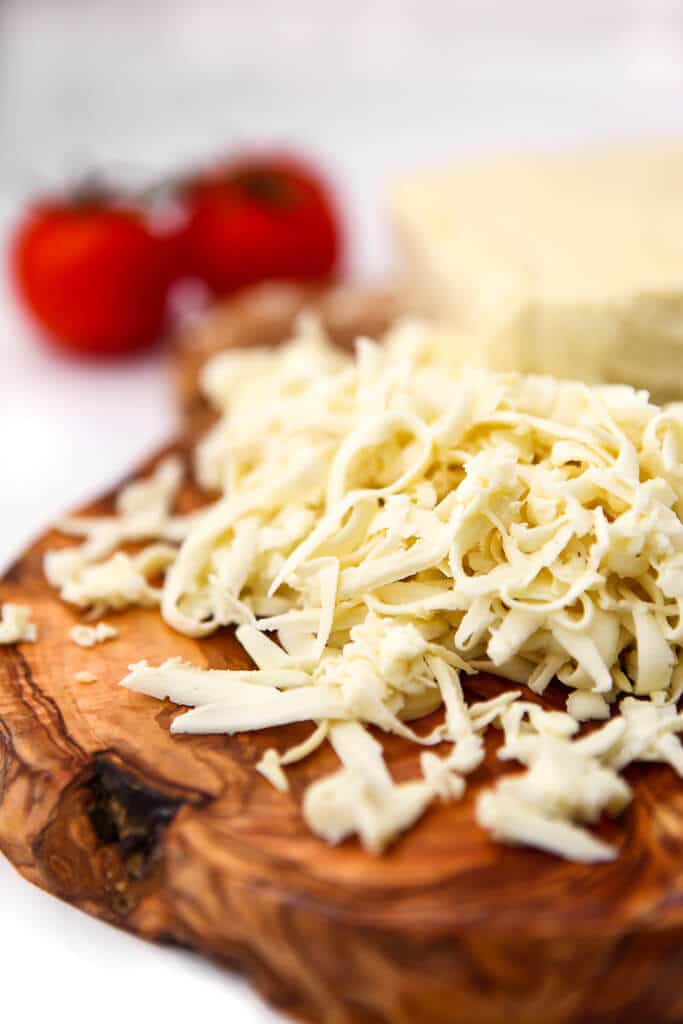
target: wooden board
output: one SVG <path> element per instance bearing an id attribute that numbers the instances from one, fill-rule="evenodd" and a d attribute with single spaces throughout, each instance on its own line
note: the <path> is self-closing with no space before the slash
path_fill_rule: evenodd
<path id="1" fill-rule="evenodd" d="M 474 822 L 475 796 L 505 769 L 495 758 L 496 737 L 490 730 L 488 754 L 460 803 L 436 805 L 384 858 L 372 858 L 353 840 L 334 850 L 311 836 L 300 817 L 300 796 L 309 782 L 337 765 L 328 747 L 290 770 L 292 794 L 281 796 L 253 768 L 267 746 L 282 747 L 305 735 L 310 727 L 297 726 L 234 737 L 170 736 L 169 725 L 178 709 L 117 687 L 129 662 L 145 657 L 154 663 L 175 654 L 204 667 L 245 666 L 250 662 L 227 629 L 200 643 L 172 632 L 154 611 L 132 610 L 107 618 L 119 628 L 118 639 L 86 651 L 67 638 L 78 616 L 58 600 L 44 581 L 41 565 L 44 550 L 67 542 L 52 531 L 28 550 L 0 582 L 0 599 L 31 604 L 40 634 L 39 643 L 0 648 L 0 847 L 24 877 L 86 911 L 149 939 L 184 945 L 241 969 L 273 1004 L 314 1024 L 621 1024 L 683 1021 L 683 786 L 666 766 L 636 766 L 627 774 L 636 791 L 634 803 L 618 822 L 604 825 L 600 832 L 622 848 L 615 863 L 599 866 L 573 865 L 538 852 L 493 844 Z M 249 325 L 270 319 L 275 341 L 306 297 L 298 292 L 282 293 L 279 314 L 264 313 L 264 291 L 220 315 L 232 325 L 227 333 L 199 331 L 198 347 L 254 341 Z M 192 382 L 201 358 L 188 335 L 176 351 L 176 377 L 192 433 L 207 419 Z M 417 775 L 417 749 L 391 736 L 385 742 L 392 771 L 399 780 Z M 353 324 L 362 331 L 391 299 L 358 295 Z M 467 684 L 472 693 L 487 697 L 500 691 L 501 681 L 482 676 Z M 180 505 L 186 510 L 204 500 L 188 481 Z M 74 673 L 86 670 L 98 676 L 94 684 L 75 683 Z M 95 514 L 111 509 L 111 494 L 88 507 Z M 545 702 L 561 707 L 562 696 L 552 691 Z"/>

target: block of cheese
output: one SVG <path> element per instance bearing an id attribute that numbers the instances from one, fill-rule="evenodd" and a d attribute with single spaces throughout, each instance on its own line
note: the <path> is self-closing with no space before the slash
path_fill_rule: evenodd
<path id="1" fill-rule="evenodd" d="M 614 147 L 578 153 L 463 161 L 449 168 L 407 176 L 391 189 L 390 208 L 400 245 L 403 306 L 463 329 L 459 336 L 467 360 L 497 370 L 513 369 L 588 380 L 621 382 L 648 389 L 658 401 L 683 397 L 683 143 Z"/>

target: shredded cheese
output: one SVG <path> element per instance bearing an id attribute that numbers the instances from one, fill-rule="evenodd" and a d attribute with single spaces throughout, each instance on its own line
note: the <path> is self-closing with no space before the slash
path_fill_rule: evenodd
<path id="1" fill-rule="evenodd" d="M 84 684 L 88 684 L 93 683 L 97 681 L 97 677 L 93 673 L 86 671 L 80 671 L 74 674 L 74 681 Z"/>
<path id="2" fill-rule="evenodd" d="M 70 631 L 70 636 L 73 642 L 82 647 L 87 648 L 92 648 L 97 644 L 113 638 L 117 636 L 117 632 L 116 628 L 104 622 L 99 622 L 94 626 L 79 624 L 75 625 Z"/>
<path id="3" fill-rule="evenodd" d="M 165 544 L 154 544 L 147 547 L 137 555 L 131 556 L 123 552 L 117 552 L 104 561 L 97 564 L 83 566 L 74 574 L 65 579 L 61 591 L 62 599 L 82 608 L 90 608 L 94 614 L 100 614 L 108 609 L 119 610 L 131 605 L 150 607 L 160 604 L 162 590 L 150 584 L 149 579 L 166 569 L 175 559 L 175 549 Z"/>
<path id="4" fill-rule="evenodd" d="M 493 790 L 480 795 L 477 805 L 477 818 L 496 838 L 511 842 L 523 842 L 578 861 L 609 860 L 616 854 L 613 848 L 591 836 L 575 823 L 597 822 L 603 812 L 613 815 L 620 813 L 631 799 L 631 790 L 614 770 L 604 764 L 599 755 L 605 743 L 610 747 L 617 719 L 586 740 L 572 740 L 579 726 L 571 716 L 556 712 L 545 712 L 537 706 L 520 701 L 501 716 L 506 742 L 497 755 L 503 760 L 514 759 L 527 766 L 527 772 L 502 779 Z"/>
<path id="5" fill-rule="evenodd" d="M 172 514 L 172 508 L 182 477 L 182 464 L 179 458 L 171 455 L 160 463 L 156 470 L 148 479 L 134 482 L 121 490 L 116 503 L 116 516 L 69 518 L 60 523 L 61 532 L 85 539 L 80 546 L 50 551 L 45 555 L 44 566 L 47 579 L 54 587 L 59 587 L 64 600 L 82 607 L 88 605 L 118 608 L 127 603 L 136 603 L 135 595 L 145 589 L 141 574 L 164 569 L 162 552 L 168 552 L 173 558 L 173 549 L 160 545 L 153 546 L 151 556 L 139 557 L 137 561 L 121 553 L 109 558 L 122 544 L 158 540 L 176 543 L 185 537 L 193 517 L 177 517 Z M 158 598 L 147 593 L 147 603 L 158 603 Z"/>
<path id="6" fill-rule="evenodd" d="M 330 730 L 330 740 L 343 765 L 337 773 L 313 783 L 306 792 L 304 799 L 304 814 L 314 831 L 331 843 L 337 843 L 356 832 L 369 852 L 380 853 L 396 835 L 413 824 L 422 814 L 435 794 L 429 783 L 419 781 L 396 784 L 386 768 L 381 745 L 356 722 L 333 724 Z"/>
<path id="7" fill-rule="evenodd" d="M 28 607 L 10 603 L 6 603 L 0 607 L 0 644 L 14 644 L 24 642 L 35 642 L 37 638 L 37 628 L 30 620 L 31 611 Z"/>
<path id="8" fill-rule="evenodd" d="M 289 782 L 282 768 L 280 759 L 275 749 L 271 748 L 266 750 L 256 766 L 256 770 L 262 774 L 271 784 L 275 788 L 284 793 L 289 790 Z"/>
<path id="9" fill-rule="evenodd" d="M 461 369 L 457 354 L 424 324 L 405 320 L 391 330 L 382 346 L 361 338 L 354 358 L 331 347 L 315 321 L 306 318 L 292 341 L 278 350 L 229 351 L 214 358 L 203 371 L 203 386 L 221 418 L 196 449 L 197 478 L 220 497 L 208 508 L 182 520 L 170 511 L 179 476 L 173 462 L 120 496 L 118 517 L 69 522 L 69 531 L 85 538 L 82 546 L 48 556 L 47 573 L 67 601 L 97 609 L 159 603 L 168 625 L 195 638 L 233 624 L 255 670 L 203 670 L 172 660 L 154 668 L 141 661 L 121 682 L 128 689 L 186 706 L 171 724 L 173 733 L 232 733 L 309 720 L 316 725 L 314 747 L 328 737 L 343 767 L 308 788 L 302 808 L 311 830 L 333 843 L 355 833 L 370 851 L 379 852 L 419 817 L 434 798 L 457 799 L 484 755 L 483 732 L 494 722 L 506 731 L 501 757 L 522 763 L 523 774 L 504 779 L 478 800 L 478 821 L 495 836 L 582 860 L 605 860 L 615 852 L 586 829 L 603 813 L 620 814 L 631 794 L 618 772 L 634 759 L 662 759 L 679 771 L 683 762 L 675 702 L 683 688 L 680 651 L 683 638 L 683 420 L 682 407 L 659 408 L 634 389 Z M 467 675 L 484 670 L 541 695 L 554 677 L 569 689 L 568 713 L 545 712 L 508 685 L 493 700 L 473 703 L 467 697 Z M 368 725 L 423 746 L 420 778 L 396 784 Z M 257 769 L 279 789 L 285 789 L 287 756 L 268 749 Z M 579 721 L 606 718 L 612 708 L 617 716 L 589 737 L 578 737 Z M 115 550 L 129 540 L 161 541 L 134 557 Z M 445 713 L 427 731 L 410 723 L 440 709 Z M 149 579 L 166 571 L 158 588 Z"/>
<path id="10" fill-rule="evenodd" d="M 610 707 L 604 697 L 600 694 L 589 691 L 576 690 L 568 696 L 566 704 L 568 713 L 580 722 L 592 720 L 604 720 L 610 718 Z"/>

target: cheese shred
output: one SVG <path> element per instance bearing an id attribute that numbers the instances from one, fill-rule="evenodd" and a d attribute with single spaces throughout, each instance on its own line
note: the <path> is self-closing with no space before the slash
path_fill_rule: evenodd
<path id="1" fill-rule="evenodd" d="M 25 642 L 35 642 L 37 638 L 37 626 L 30 621 L 31 609 L 25 606 L 10 603 L 6 603 L 0 607 L 0 644 L 15 644 Z"/>

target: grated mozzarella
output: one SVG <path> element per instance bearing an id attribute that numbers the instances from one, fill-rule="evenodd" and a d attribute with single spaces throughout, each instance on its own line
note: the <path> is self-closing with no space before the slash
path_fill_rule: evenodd
<path id="1" fill-rule="evenodd" d="M 104 622 L 100 622 L 93 626 L 82 624 L 75 625 L 70 631 L 70 636 L 74 643 L 82 647 L 91 648 L 97 644 L 116 637 L 118 632 L 116 628 Z"/>
<path id="2" fill-rule="evenodd" d="M 203 369 L 203 386 L 221 418 L 196 449 L 197 478 L 220 497 L 202 512 L 181 520 L 170 511 L 180 477 L 172 464 L 121 495 L 117 518 L 69 522 L 68 530 L 85 538 L 83 546 L 47 556 L 47 572 L 66 600 L 97 609 L 159 603 L 167 624 L 195 638 L 230 624 L 257 667 L 252 670 L 202 670 L 173 660 L 156 667 L 132 665 L 123 686 L 189 708 L 172 722 L 173 733 L 231 733 L 311 720 L 316 726 L 312 741 L 293 754 L 268 750 L 257 767 L 278 789 L 286 788 L 283 767 L 328 739 L 343 765 L 338 772 L 309 786 L 302 807 L 311 830 L 333 843 L 355 833 L 375 853 L 420 817 L 433 798 L 457 799 L 484 756 L 482 733 L 493 723 L 505 730 L 500 758 L 520 762 L 523 773 L 502 780 L 478 800 L 478 821 L 496 837 L 582 860 L 605 860 L 615 852 L 586 829 L 603 814 L 618 815 L 631 796 L 618 772 L 633 760 L 662 760 L 680 771 L 683 761 L 676 701 L 683 688 L 683 466 L 683 408 L 659 409 L 640 391 L 461 368 L 456 351 L 425 324 L 404 320 L 390 331 L 383 345 L 361 338 L 354 358 L 331 347 L 316 321 L 304 317 L 292 342 L 277 350 L 229 351 L 218 356 Z M 399 735 L 423 747 L 418 780 L 395 783 L 367 726 Z M 570 690 L 567 715 L 522 700 L 510 680 L 540 695 L 555 677 Z M 483 670 L 509 681 L 499 697 L 475 703 L 467 697 L 467 676 Z M 590 736 L 580 737 L 578 721 L 607 718 L 612 707 L 617 715 Z M 134 557 L 115 550 L 122 542 L 162 540 Z M 420 732 L 410 723 L 442 708 L 443 720 Z M 166 570 L 161 587 L 148 581 Z"/>
<path id="3" fill-rule="evenodd" d="M 84 684 L 88 684 L 97 682 L 97 677 L 93 673 L 86 671 L 78 671 L 73 677 L 75 681 Z"/>
<path id="4" fill-rule="evenodd" d="M 31 612 L 28 607 L 9 603 L 0 606 L 0 644 L 14 644 L 24 642 L 35 642 L 37 638 L 37 627 L 29 621 Z"/>

